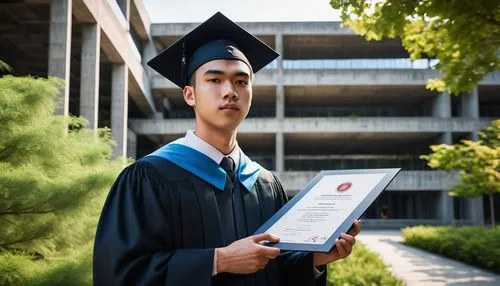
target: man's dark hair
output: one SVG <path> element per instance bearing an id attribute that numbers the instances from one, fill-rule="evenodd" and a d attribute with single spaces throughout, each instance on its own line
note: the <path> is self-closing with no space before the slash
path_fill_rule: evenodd
<path id="1" fill-rule="evenodd" d="M 193 73 L 190 78 L 188 85 L 194 88 L 195 88 L 196 80 L 196 75 L 195 77 L 196 72 L 193 72 Z"/>

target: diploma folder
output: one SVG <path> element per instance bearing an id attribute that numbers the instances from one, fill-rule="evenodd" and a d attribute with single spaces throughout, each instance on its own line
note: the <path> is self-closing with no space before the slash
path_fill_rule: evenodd
<path id="1" fill-rule="evenodd" d="M 347 233 L 350 229 L 354 221 L 360 217 L 375 200 L 387 187 L 399 172 L 401 168 L 394 168 L 390 169 L 363 169 L 341 170 L 328 170 L 322 171 L 314 178 L 298 193 L 255 232 L 257 234 L 268 232 L 279 237 L 281 242 L 275 243 L 265 243 L 265 245 L 274 247 L 284 250 L 318 252 L 327 253 L 335 248 L 335 240 L 340 237 L 340 233 Z M 311 199 L 312 194 L 309 196 L 305 196 L 319 183 L 325 178 L 329 177 L 338 180 L 342 178 L 353 178 L 352 174 L 358 178 L 352 182 L 347 180 L 339 185 L 332 185 L 331 190 L 332 196 L 346 194 L 357 183 L 358 190 L 363 188 L 364 180 L 359 180 L 361 179 L 375 176 L 374 186 L 366 186 L 371 190 L 363 189 L 363 198 L 358 198 L 359 201 L 348 207 L 341 217 L 331 217 L 322 222 L 323 225 L 328 224 L 328 226 L 320 229 L 323 234 L 320 240 L 313 234 L 310 239 L 291 242 L 282 241 L 280 235 L 270 230 L 275 229 L 280 223 L 283 227 L 284 222 L 280 220 L 290 211 L 295 212 L 298 207 L 294 209 L 295 205 L 305 198 Z M 326 189 L 324 185 L 324 180 L 322 189 Z M 291 226 L 292 230 L 296 226 Z M 327 228 L 331 225 L 330 229 Z"/>

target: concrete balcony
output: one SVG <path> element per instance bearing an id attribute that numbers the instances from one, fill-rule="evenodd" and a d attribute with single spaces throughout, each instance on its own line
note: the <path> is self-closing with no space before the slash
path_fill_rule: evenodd
<path id="1" fill-rule="evenodd" d="M 436 77 L 438 73 L 434 70 L 422 69 L 393 69 L 389 70 L 381 69 L 369 69 L 365 70 L 359 69 L 339 69 L 337 70 L 284 70 L 284 76 L 283 81 L 285 86 L 336 85 L 351 85 L 355 86 L 366 85 L 425 85 L 428 79 Z M 266 79 L 271 78 L 265 74 L 258 74 L 256 78 L 256 83 L 261 84 L 260 80 L 265 81 L 264 85 L 269 85 Z"/>
<path id="2" fill-rule="evenodd" d="M 277 33 L 295 35 L 355 35 L 353 31 L 347 28 L 340 27 L 340 22 L 250 22 L 240 22 L 239 25 L 250 33 L 256 35 L 272 35 Z M 151 25 L 151 34 L 153 37 L 170 36 L 180 36 L 185 34 L 193 29 L 200 24 L 196 23 L 159 23 Z"/>
<path id="3" fill-rule="evenodd" d="M 425 86 L 428 80 L 439 76 L 437 71 L 429 69 L 349 69 L 327 70 L 288 70 L 284 69 L 283 84 L 286 86 L 400 86 L 404 85 L 409 86 Z M 257 72 L 253 86 L 274 86 L 277 82 L 277 70 L 267 69 Z M 178 87 L 158 74 L 156 73 L 152 75 L 153 89 L 174 89 Z M 500 85 L 500 72 L 495 72 L 485 77 L 480 83 L 482 86 L 495 85 Z"/>
<path id="4" fill-rule="evenodd" d="M 131 3 L 130 23 L 135 29 L 143 41 L 148 41 L 150 34 L 151 21 L 144 5 L 144 0 L 132 0 Z"/>
<path id="5" fill-rule="evenodd" d="M 441 171 L 401 171 L 387 189 L 389 191 L 435 191 L 450 190 L 452 185 L 458 182 L 458 176 L 455 174 L 451 174 Z M 300 190 L 320 172 L 301 172 L 295 171 L 293 172 L 283 172 L 279 177 L 288 195 L 294 195 Z"/>
<path id="6" fill-rule="evenodd" d="M 428 133 L 453 132 L 469 132 L 476 131 L 489 124 L 490 120 L 485 118 L 479 119 L 457 118 L 409 117 L 363 117 L 357 118 L 332 117 L 328 118 L 285 118 L 282 127 L 279 121 L 274 118 L 247 118 L 239 128 L 239 133 L 275 133 L 279 131 L 286 133 L 356 133 L 364 132 L 377 133 L 409 133 L 413 132 L 418 133 L 424 132 Z M 167 134 L 184 134 L 186 130 L 194 128 L 194 119 L 165 119 L 161 120 L 153 119 L 137 119 L 135 120 L 129 120 L 130 128 L 138 134 L 152 135 Z"/>
<path id="7" fill-rule="evenodd" d="M 152 89 L 162 90 L 167 89 L 175 89 L 179 88 L 179 87 L 175 85 L 175 84 L 168 80 L 158 73 L 152 69 L 150 69 L 150 73 L 151 85 Z M 152 55 L 151 58 L 153 57 Z"/>
<path id="8" fill-rule="evenodd" d="M 122 23 L 123 21 L 115 10 L 107 1 L 93 0 L 81 0 L 73 2 L 73 14 L 78 22 L 93 23 L 97 23 L 102 30 L 101 49 L 112 64 L 126 64 L 129 70 L 130 78 L 129 76 L 130 84 L 129 89 L 130 95 L 145 114 L 152 114 L 154 109 L 153 100 L 150 94 L 146 89 L 144 82 L 147 81 L 146 74 L 143 68 L 140 57 L 134 44 L 130 39 L 130 36 L 127 30 L 127 25 Z M 138 4 L 140 0 L 134 1 L 134 8 Z"/>
<path id="9" fill-rule="evenodd" d="M 378 69 L 356 70 L 352 69 L 326 70 L 288 70 L 284 69 L 283 82 L 285 86 L 316 86 L 327 85 L 356 86 L 367 85 L 371 86 L 384 85 L 409 85 L 413 86 L 418 85 L 425 85 L 428 79 L 434 78 L 438 75 L 435 70 L 417 69 L 396 69 L 390 70 Z M 277 84 L 277 70 L 268 69 L 257 72 L 253 86 L 272 86 Z M 172 83 L 158 74 L 153 74 L 153 89 L 172 89 L 177 87 Z"/>
<path id="10" fill-rule="evenodd" d="M 165 119 L 161 120 L 153 119 L 136 119 L 134 120 L 129 120 L 129 124 L 131 129 L 138 134 L 149 135 L 153 135 L 184 134 L 189 129 L 194 129 L 195 125 L 194 119 Z M 278 128 L 277 121 L 273 118 L 271 119 L 248 119 L 244 121 L 249 123 L 245 123 L 239 128 L 239 132 L 244 133 L 255 133 L 255 130 L 260 130 L 260 133 L 273 133 Z"/>
<path id="11" fill-rule="evenodd" d="M 486 119 L 448 118 L 420 117 L 368 117 L 348 118 L 342 117 L 338 118 L 333 117 L 329 118 L 286 118 L 283 127 L 283 132 L 288 133 L 317 133 L 324 132 L 328 133 L 363 132 L 381 133 L 402 132 L 468 132 L 477 130 L 487 125 L 490 121 Z"/>
<path id="12" fill-rule="evenodd" d="M 276 23 L 255 22 L 253 23 L 237 23 L 242 27 L 271 47 L 276 48 L 276 39 L 281 37 L 284 50 L 288 58 L 294 59 L 321 58 L 332 58 L 337 57 L 346 58 L 350 57 L 357 58 L 364 58 L 368 55 L 374 57 L 387 57 L 408 56 L 403 48 L 399 39 L 385 39 L 381 41 L 373 41 L 369 42 L 346 27 L 341 27 L 340 22 L 286 22 Z M 194 29 L 198 24 L 192 23 L 167 23 L 163 24 L 152 24 L 151 31 L 152 36 L 163 48 L 168 46 L 185 34 Z M 283 50 L 279 52 L 283 55 Z"/>
<path id="13" fill-rule="evenodd" d="M 348 69 L 326 70 L 289 70 L 285 69 L 283 81 L 285 86 L 309 86 L 313 85 L 317 86 L 324 85 L 360 86 L 364 85 L 373 86 L 379 86 L 388 85 L 390 86 L 399 85 L 426 85 L 428 80 L 439 77 L 438 71 L 430 69 Z M 257 74 L 255 82 L 255 85 L 271 85 L 276 82 L 276 72 L 272 70 L 266 70 Z M 500 85 L 500 72 L 495 72 L 488 75 L 481 81 L 480 85 Z"/>

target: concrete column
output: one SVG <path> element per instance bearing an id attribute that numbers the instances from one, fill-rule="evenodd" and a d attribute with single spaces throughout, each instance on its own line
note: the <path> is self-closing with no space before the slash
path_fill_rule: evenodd
<path id="1" fill-rule="evenodd" d="M 144 77 L 143 75 L 144 90 L 145 94 L 144 95 L 150 106 L 153 113 L 160 111 L 161 112 L 163 107 L 159 106 L 160 110 L 158 110 L 153 96 L 152 89 L 152 77 L 158 74 L 155 71 L 147 65 L 147 62 L 153 58 L 157 53 L 153 41 L 150 37 L 149 40 L 145 43 L 144 48 L 142 52 L 141 62 L 143 66 L 144 72 L 143 71 Z"/>
<path id="2" fill-rule="evenodd" d="M 449 95 L 446 91 L 436 96 L 433 103 L 433 116 L 435 117 L 446 118 L 450 118 L 451 116 L 451 100 Z"/>
<path id="3" fill-rule="evenodd" d="M 422 199 L 422 195 L 420 193 L 415 195 L 415 202 L 417 206 L 422 206 L 423 204 Z M 424 217 L 424 216 L 423 212 L 422 207 L 417 207 L 416 210 L 416 218 L 419 219 L 423 219 Z"/>
<path id="4" fill-rule="evenodd" d="M 135 133 L 132 130 L 128 129 L 127 134 L 127 157 L 136 159 L 137 153 L 137 137 Z"/>
<path id="5" fill-rule="evenodd" d="M 439 207 L 438 214 L 438 218 L 445 224 L 451 224 L 454 218 L 453 198 L 449 195 L 449 190 L 442 190 L 441 193 L 438 206 Z M 441 143 L 446 144 L 452 144 L 452 141 L 451 132 L 446 132 L 442 135 L 441 142 Z"/>
<path id="6" fill-rule="evenodd" d="M 276 134 L 276 155 L 275 153 L 276 171 L 279 173 L 283 172 L 285 168 L 284 157 L 284 138 L 283 129 L 284 131 L 283 123 L 285 115 L 285 96 L 283 80 L 284 75 L 283 68 L 283 35 L 278 33 L 275 37 L 275 47 L 280 56 L 277 60 L 277 72 L 276 95 L 276 119 L 278 122 L 278 130 Z"/>
<path id="7" fill-rule="evenodd" d="M 127 155 L 127 132 L 128 128 L 127 124 L 128 114 L 128 67 L 124 64 L 115 64 L 112 69 L 112 86 L 111 91 L 112 95 L 111 110 L 111 124 L 112 136 L 117 145 L 113 147 L 113 155 L 114 157 Z"/>
<path id="8" fill-rule="evenodd" d="M 276 97 L 276 115 L 277 119 L 281 121 L 284 119 L 285 99 L 283 79 L 284 75 L 283 66 L 283 35 L 278 34 L 275 36 L 276 50 L 280 55 L 277 60 L 277 74 Z"/>
<path id="9" fill-rule="evenodd" d="M 284 122 L 284 88 L 282 84 L 278 84 L 276 88 L 277 88 L 276 97 L 277 100 L 276 105 L 276 119 L 278 122 L 278 129 L 276 133 L 276 153 L 275 155 L 276 171 L 280 173 L 284 171 L 284 164 L 285 166 L 284 157 L 284 136 L 283 132 L 284 126 L 283 128 Z M 279 73 L 277 77 L 280 77 Z"/>
<path id="10" fill-rule="evenodd" d="M 147 62 L 157 55 L 157 52 L 152 39 L 149 40 L 149 41 L 145 43 L 143 51 L 142 62 L 142 63 L 145 68 L 147 74 L 150 75 L 155 71 L 147 65 Z"/>
<path id="11" fill-rule="evenodd" d="M 439 209 L 438 213 L 438 217 L 444 225 L 445 224 L 451 224 L 454 218 L 453 201 L 452 197 L 448 194 L 449 190 L 443 190 L 440 194 L 439 203 L 438 205 Z"/>
<path id="12" fill-rule="evenodd" d="M 80 96 L 80 115 L 86 118 L 89 122 L 89 128 L 97 130 L 98 126 L 98 114 L 99 92 L 100 57 L 100 28 L 98 24 L 90 24 L 82 26 L 82 40 L 81 63 L 81 73 Z"/>
<path id="13" fill-rule="evenodd" d="M 283 85 L 278 85 L 277 88 L 276 99 L 277 97 L 276 108 L 276 112 L 279 129 L 276 133 L 276 152 L 275 156 L 276 164 L 276 172 L 284 172 L 284 136 L 283 132 L 284 126 L 283 128 L 284 122 L 284 90 Z"/>
<path id="14" fill-rule="evenodd" d="M 472 224 L 479 225 L 484 225 L 484 212 L 483 197 L 481 196 L 479 197 L 471 198 L 467 198 L 466 201 L 466 214 L 467 220 L 469 220 Z"/>
<path id="15" fill-rule="evenodd" d="M 160 112 L 156 112 L 153 114 L 153 118 L 157 120 L 161 120 L 164 119 L 163 114 Z"/>
<path id="16" fill-rule="evenodd" d="M 283 132 L 279 132 L 277 133 L 276 134 L 276 170 L 279 174 L 280 173 L 284 172 L 284 137 Z"/>
<path id="17" fill-rule="evenodd" d="M 442 190 L 440 196 L 438 206 L 438 217 L 443 224 L 451 224 L 454 218 L 453 198 L 448 194 L 450 190 Z M 433 106 L 433 116 L 439 118 L 451 118 L 451 100 L 449 94 L 445 92 L 436 96 Z M 452 136 L 451 132 L 443 132 L 439 143 L 446 144 L 452 144 Z"/>
<path id="18" fill-rule="evenodd" d="M 478 89 L 474 88 L 472 92 L 465 94 L 461 95 L 462 111 L 462 116 L 466 118 L 470 118 L 479 119 L 479 108 Z M 466 198 L 466 217 L 471 223 L 479 225 L 483 225 L 484 223 L 483 201 L 482 197 L 477 197 L 475 198 Z M 470 134 L 470 139 L 475 141 L 479 140 L 478 131 L 480 130 L 473 130 Z"/>
<path id="19" fill-rule="evenodd" d="M 172 109 L 169 101 L 165 98 L 162 103 L 158 106 L 155 105 L 152 93 L 152 86 L 151 81 L 154 76 L 158 74 L 155 71 L 147 65 L 147 62 L 157 55 L 156 49 L 153 41 L 151 38 L 144 44 L 143 54 L 141 59 L 145 74 L 144 79 L 145 96 L 149 103 L 154 113 L 163 112 L 165 109 L 168 114 Z M 163 119 L 163 117 L 160 118 Z"/>
<path id="20" fill-rule="evenodd" d="M 442 118 L 446 119 L 451 117 L 451 100 L 449 94 L 448 95 L 447 91 L 436 96 L 433 103 L 433 114 L 432 112 L 433 117 L 438 118 Z M 441 141 L 437 143 L 449 144 L 452 144 L 452 137 L 450 132 L 444 132 L 441 137 Z"/>
<path id="21" fill-rule="evenodd" d="M 130 27 L 130 0 L 117 0 L 118 5 L 123 13 L 125 17 L 127 24 L 127 31 L 129 31 Z"/>
<path id="22" fill-rule="evenodd" d="M 472 92 L 464 94 L 461 95 L 461 98 L 462 116 L 468 118 L 479 118 L 479 108 L 478 89 L 474 88 Z"/>
<path id="23" fill-rule="evenodd" d="M 52 0 L 50 3 L 50 21 L 49 44 L 48 76 L 54 76 L 62 79 L 65 81 L 63 89 L 60 92 L 60 104 L 56 110 L 56 115 L 68 115 L 69 111 L 69 95 L 70 73 L 71 38 L 72 16 L 72 0 Z"/>
<path id="24" fill-rule="evenodd" d="M 281 123 L 284 119 L 285 115 L 285 102 L 284 87 L 281 83 L 276 86 L 276 117 Z M 280 76 L 278 73 L 278 77 Z"/>
<path id="25" fill-rule="evenodd" d="M 452 137 L 451 132 L 443 132 L 440 137 L 438 144 L 446 144 L 451 145 L 452 143 Z"/>
<path id="26" fill-rule="evenodd" d="M 479 119 L 479 106 L 478 89 L 474 88 L 472 92 L 464 94 L 461 95 L 461 101 L 462 117 L 468 118 Z M 473 130 L 470 134 L 470 139 L 475 141 L 479 140 L 479 138 L 478 134 L 479 130 Z"/>

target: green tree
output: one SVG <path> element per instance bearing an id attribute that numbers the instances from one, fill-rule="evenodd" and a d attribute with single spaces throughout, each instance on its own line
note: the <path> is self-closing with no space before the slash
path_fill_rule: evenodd
<path id="1" fill-rule="evenodd" d="M 348 25 L 358 34 L 362 35 L 368 40 L 380 40 L 384 37 L 394 38 L 400 37 L 403 45 L 413 60 L 425 57 L 437 58 L 439 62 L 436 67 L 441 73 L 441 78 L 428 81 L 427 87 L 440 91 L 447 89 L 451 93 L 455 94 L 470 91 L 488 74 L 500 68 L 500 4 L 498 0 L 444 0 L 331 0 L 330 4 L 335 9 L 341 10 L 342 23 Z"/>
<path id="2" fill-rule="evenodd" d="M 453 186 L 451 196 L 459 196 L 472 197 L 485 195 L 489 196 L 491 220 L 494 227 L 495 225 L 493 195 L 500 192 L 500 119 L 492 121 L 492 124 L 479 133 L 480 140 L 476 142 L 468 140 L 462 140 L 461 144 L 448 145 L 444 144 L 431 146 L 432 154 L 420 156 L 421 158 L 427 160 L 430 167 L 449 171 L 459 171 L 460 177 L 459 183 Z"/>
<path id="3" fill-rule="evenodd" d="M 55 78 L 16 77 L 9 75 L 0 78 L 0 269 L 0 285 L 39 284 L 45 280 L 47 285 L 54 284 L 50 279 L 59 279 L 59 285 L 76 285 L 84 282 L 70 277 L 81 277 L 90 283 L 90 254 L 98 216 L 106 194 L 117 173 L 124 167 L 125 159 L 111 160 L 111 137 L 108 129 L 99 130 L 97 136 L 87 128 L 83 118 L 53 116 L 56 105 L 56 98 L 62 85 L 61 81 Z M 68 281 L 61 281 L 62 277 L 66 277 Z M 45 274 L 46 280 L 40 279 Z M 65 276 L 59 274 L 67 272 Z"/>

